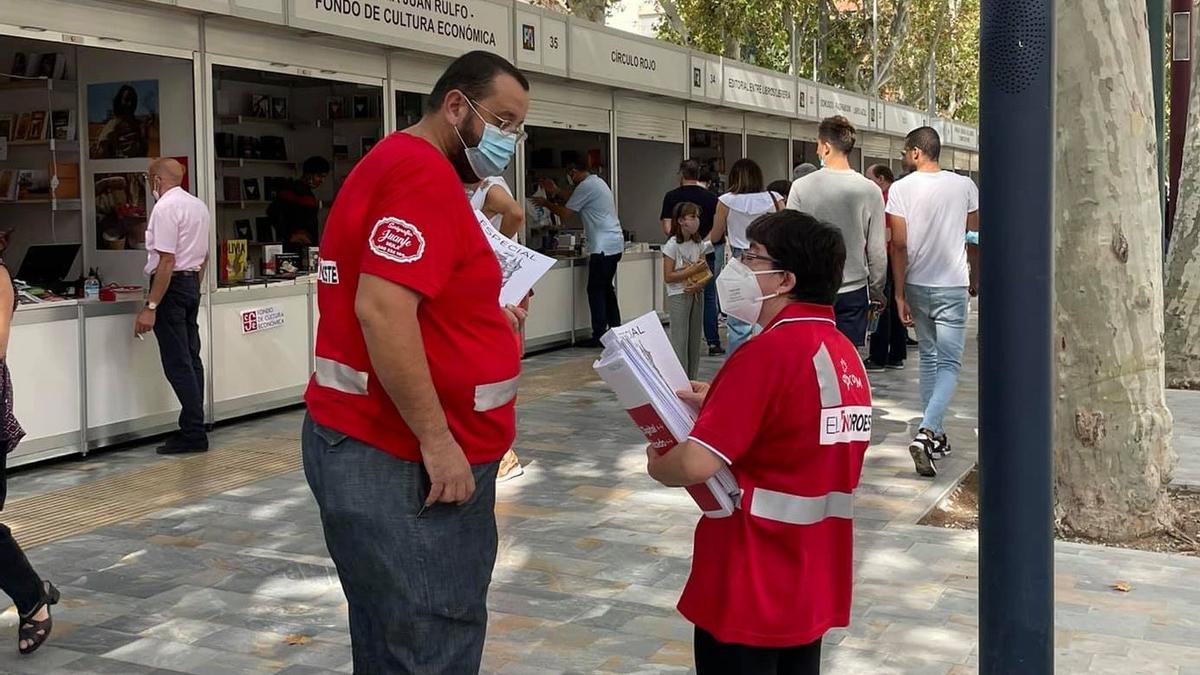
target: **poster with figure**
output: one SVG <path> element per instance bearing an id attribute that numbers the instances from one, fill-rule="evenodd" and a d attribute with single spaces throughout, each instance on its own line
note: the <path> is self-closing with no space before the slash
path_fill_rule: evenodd
<path id="1" fill-rule="evenodd" d="M 98 250 L 145 250 L 145 235 L 148 213 L 147 188 L 143 173 L 96 173 L 94 177 L 95 214 L 97 246 Z"/>
<path id="2" fill-rule="evenodd" d="M 538 280 L 554 266 L 556 260 L 525 247 L 496 230 L 482 213 L 476 210 L 476 216 L 500 264 L 502 276 L 502 287 L 499 301 L 502 306 L 517 305 L 524 300 Z"/>
<path id="3" fill-rule="evenodd" d="M 158 80 L 142 80 L 136 81 L 88 84 L 88 122 L 90 159 L 107 159 L 157 157 L 160 151 Z"/>

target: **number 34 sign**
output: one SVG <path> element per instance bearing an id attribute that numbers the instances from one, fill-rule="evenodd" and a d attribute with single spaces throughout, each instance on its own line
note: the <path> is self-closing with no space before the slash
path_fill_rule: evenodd
<path id="1" fill-rule="evenodd" d="M 240 311 L 242 334 L 248 334 L 281 327 L 284 323 L 284 313 L 281 308 L 272 306 L 253 309 Z"/>

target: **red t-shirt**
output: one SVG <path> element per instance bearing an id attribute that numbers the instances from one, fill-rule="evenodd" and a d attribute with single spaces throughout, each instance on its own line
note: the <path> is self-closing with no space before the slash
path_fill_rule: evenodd
<path id="1" fill-rule="evenodd" d="M 515 393 L 520 367 L 518 342 L 499 304 L 502 271 L 469 205 L 458 176 L 446 158 L 427 141 L 404 133 L 393 133 L 358 163 L 339 191 L 321 242 L 317 297 L 320 315 L 316 338 L 317 366 L 305 396 L 313 420 L 408 461 L 420 461 L 420 445 L 384 390 L 370 362 L 355 306 L 360 274 L 369 274 L 412 289 L 423 297 L 417 316 L 433 381 L 451 431 L 472 464 L 496 461 L 507 451 L 515 437 Z"/>
<path id="2" fill-rule="evenodd" d="M 853 560 L 852 495 L 858 484 L 871 429 L 871 393 L 862 363 L 853 345 L 837 330 L 832 307 L 794 303 L 785 308 L 762 334 L 750 340 L 732 356 L 715 378 L 691 437 L 729 462 L 743 492 L 740 508 L 729 518 L 701 518 L 696 530 L 692 570 L 678 607 L 687 619 L 725 643 L 777 648 L 805 645 L 822 637 L 829 629 L 849 625 Z"/>

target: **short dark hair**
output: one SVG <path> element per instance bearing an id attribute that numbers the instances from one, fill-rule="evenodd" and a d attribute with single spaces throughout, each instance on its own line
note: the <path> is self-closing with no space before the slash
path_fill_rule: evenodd
<path id="1" fill-rule="evenodd" d="M 694 159 L 687 159 L 680 163 L 679 171 L 683 179 L 688 180 L 699 181 L 702 169 L 700 163 Z"/>
<path id="2" fill-rule="evenodd" d="M 426 113 L 441 110 L 447 93 L 456 89 L 474 102 L 488 97 L 493 90 L 496 77 L 505 74 L 515 78 L 525 91 L 529 91 L 530 85 L 524 74 L 506 59 L 490 52 L 475 50 L 459 56 L 450 64 L 435 84 L 426 104 Z"/>
<path id="3" fill-rule="evenodd" d="M 747 238 L 752 242 L 761 244 L 775 261 L 775 268 L 792 273 L 796 278 L 796 285 L 789 295 L 794 300 L 816 304 L 833 305 L 842 284 L 846 253 L 844 240 L 839 230 L 807 213 L 791 210 L 786 210 L 760 216 L 747 229 Z"/>
<path id="4" fill-rule="evenodd" d="M 855 146 L 856 138 L 856 130 L 853 124 L 843 116 L 832 116 L 823 120 L 818 127 L 818 137 L 820 141 L 827 143 L 843 154 L 849 154 Z"/>
<path id="5" fill-rule="evenodd" d="M 889 183 L 895 182 L 894 174 L 889 166 L 882 164 L 875 164 L 867 168 L 869 172 L 873 174 L 877 177 L 881 178 Z"/>
<path id="6" fill-rule="evenodd" d="M 762 170 L 758 164 L 749 158 L 744 158 L 736 161 L 731 167 L 729 176 L 730 192 L 736 194 L 752 194 L 764 191 L 764 182 Z"/>
<path id="7" fill-rule="evenodd" d="M 905 141 L 905 150 L 918 149 L 930 159 L 936 161 L 940 159 L 941 143 L 940 136 L 936 130 L 929 126 L 925 126 L 913 130 L 907 134 Z"/>
<path id="8" fill-rule="evenodd" d="M 328 174 L 331 169 L 330 162 L 323 157 L 319 156 L 313 156 L 306 159 L 302 165 L 302 173 L 309 175 L 317 175 Z"/>
<path id="9" fill-rule="evenodd" d="M 792 182 L 787 180 L 777 180 L 767 186 L 767 190 L 778 194 L 785 198 L 789 196 L 792 184 Z"/>

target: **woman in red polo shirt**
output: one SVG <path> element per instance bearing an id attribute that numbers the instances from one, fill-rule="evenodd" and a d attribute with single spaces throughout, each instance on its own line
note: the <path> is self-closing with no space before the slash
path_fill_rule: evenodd
<path id="1" fill-rule="evenodd" d="M 764 329 L 729 359 L 711 385 L 694 382 L 694 391 L 680 394 L 699 406 L 700 414 L 690 438 L 661 457 L 648 449 L 649 475 L 665 485 L 677 487 L 702 483 L 728 464 L 742 491 L 739 508 L 727 518 L 701 518 L 696 530 L 692 571 L 679 604 L 679 611 L 695 625 L 695 658 L 698 675 L 818 674 L 823 636 L 830 628 L 847 626 L 850 618 L 853 550 L 852 502 L 871 432 L 871 394 L 858 352 L 836 328 L 833 307 L 842 277 L 846 249 L 839 231 L 802 212 L 786 211 L 762 216 L 748 229 L 749 252 L 725 268 L 717 281 L 723 311 Z"/>

